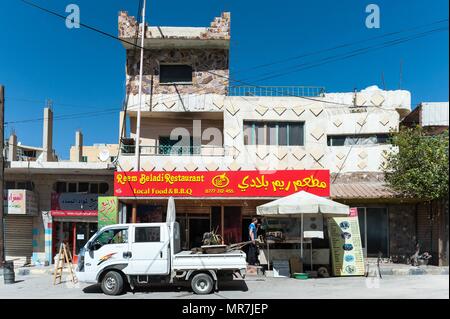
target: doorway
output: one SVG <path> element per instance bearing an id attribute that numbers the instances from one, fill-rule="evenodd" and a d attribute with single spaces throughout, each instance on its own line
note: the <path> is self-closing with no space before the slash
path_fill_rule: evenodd
<path id="1" fill-rule="evenodd" d="M 59 251 L 61 243 L 65 243 L 73 257 L 73 262 L 77 263 L 79 253 L 81 249 L 87 242 L 97 231 L 97 222 L 86 222 L 64 221 L 55 221 L 54 224 L 53 234 L 54 232 L 53 241 L 53 258 Z"/>
<path id="2" fill-rule="evenodd" d="M 366 257 L 377 257 L 380 252 L 383 258 L 389 257 L 389 228 L 388 209 L 384 207 L 358 207 L 358 216 L 360 228 L 361 238 L 365 258 Z"/>

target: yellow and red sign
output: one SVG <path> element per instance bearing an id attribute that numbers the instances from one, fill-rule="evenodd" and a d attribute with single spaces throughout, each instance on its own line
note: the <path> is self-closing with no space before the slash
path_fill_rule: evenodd
<path id="1" fill-rule="evenodd" d="M 330 196 L 330 175 L 328 170 L 285 170 L 283 171 L 231 171 L 179 172 L 115 172 L 114 183 L 114 195 L 121 197 L 163 197 L 167 196 L 182 197 L 282 197 L 303 190 L 319 196 Z"/>

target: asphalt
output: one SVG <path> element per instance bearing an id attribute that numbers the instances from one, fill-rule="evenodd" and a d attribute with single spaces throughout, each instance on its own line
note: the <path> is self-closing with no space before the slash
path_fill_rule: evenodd
<path id="1" fill-rule="evenodd" d="M 153 286 L 141 287 L 134 292 L 129 292 L 119 296 L 107 296 L 102 293 L 99 285 L 90 285 L 82 283 L 74 284 L 68 280 L 68 275 L 64 274 L 62 284 L 53 285 L 53 275 L 46 273 L 41 274 L 16 275 L 16 283 L 5 285 L 2 279 L 0 283 L 0 299 L 25 299 L 29 298 L 38 299 L 44 298 L 49 299 L 150 299 L 163 299 L 173 298 L 178 299 L 255 299 L 275 298 L 284 299 L 339 299 L 343 298 L 370 299 L 449 299 L 449 275 L 396 276 L 370 277 L 344 277 L 322 278 L 302 280 L 287 278 L 272 278 L 250 277 L 245 280 L 237 280 L 219 285 L 219 292 L 204 296 L 194 295 L 188 287 L 160 286 Z"/>

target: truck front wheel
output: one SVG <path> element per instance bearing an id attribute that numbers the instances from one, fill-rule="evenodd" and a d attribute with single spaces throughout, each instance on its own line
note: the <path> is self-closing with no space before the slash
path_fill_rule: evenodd
<path id="1" fill-rule="evenodd" d="M 122 275 L 115 271 L 109 271 L 103 278 L 101 284 L 101 288 L 104 294 L 109 295 L 117 295 L 121 294 L 124 288 L 124 281 Z"/>
<path id="2" fill-rule="evenodd" d="M 213 280 L 210 275 L 203 273 L 199 273 L 194 276 L 191 281 L 191 286 L 194 292 L 195 293 L 200 295 L 205 294 L 209 294 L 213 289 L 214 284 Z"/>

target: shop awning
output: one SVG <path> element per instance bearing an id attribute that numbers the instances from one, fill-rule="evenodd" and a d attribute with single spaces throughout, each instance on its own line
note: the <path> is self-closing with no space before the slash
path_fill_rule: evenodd
<path id="1" fill-rule="evenodd" d="M 331 184 L 330 191 L 331 189 L 331 197 L 335 199 L 370 199 L 391 198 L 395 198 L 400 195 L 385 184 L 380 182 L 381 183 L 351 183 L 345 184 L 343 183 Z"/>
<path id="2" fill-rule="evenodd" d="M 348 215 L 350 211 L 349 206 L 333 201 L 329 199 L 311 194 L 305 191 L 301 191 L 291 195 L 275 200 L 257 207 L 257 215 L 279 215 L 312 214 L 316 214 L 320 213 L 325 214 L 331 214 Z"/>

